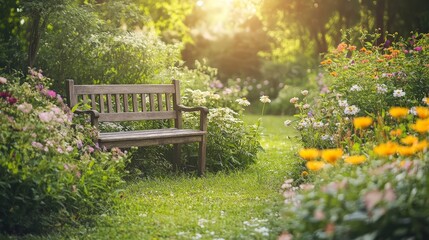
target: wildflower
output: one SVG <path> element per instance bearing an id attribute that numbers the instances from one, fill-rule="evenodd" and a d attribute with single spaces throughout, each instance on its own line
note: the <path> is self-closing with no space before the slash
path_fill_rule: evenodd
<path id="1" fill-rule="evenodd" d="M 300 157 L 301 157 L 306 160 L 313 160 L 318 158 L 320 153 L 319 150 L 318 150 L 314 148 L 310 148 L 306 149 L 301 149 L 299 152 Z"/>
<path id="2" fill-rule="evenodd" d="M 288 125 L 289 127 L 292 122 L 291 120 L 288 120 L 284 121 L 284 126 L 286 126 L 287 127 Z"/>
<path id="3" fill-rule="evenodd" d="M 334 149 L 327 149 L 323 150 L 321 155 L 324 160 L 329 163 L 334 164 L 343 154 L 343 153 L 342 149 L 338 148 Z"/>
<path id="4" fill-rule="evenodd" d="M 417 143 L 418 144 L 413 145 L 416 150 L 416 152 L 421 152 L 426 151 L 427 147 L 428 149 L 429 143 L 426 141 L 428 140 L 424 140 Z"/>
<path id="5" fill-rule="evenodd" d="M 412 145 L 417 143 L 419 139 L 417 137 L 410 135 L 406 136 L 406 137 L 401 139 L 400 142 L 406 145 Z"/>
<path id="6" fill-rule="evenodd" d="M 422 100 L 422 102 L 426 104 L 427 105 L 429 105 L 429 98 L 428 97 L 424 97 Z"/>
<path id="7" fill-rule="evenodd" d="M 345 114 L 348 115 L 353 115 L 357 114 L 360 110 L 359 108 L 354 105 L 350 105 L 352 106 L 347 106 L 344 111 Z"/>
<path id="8" fill-rule="evenodd" d="M 43 149 L 43 144 L 42 144 L 38 142 L 33 141 L 31 144 L 32 146 L 39 149 Z"/>
<path id="9" fill-rule="evenodd" d="M 325 165 L 326 164 L 320 161 L 309 161 L 306 163 L 306 167 L 311 171 L 318 171 L 324 167 Z"/>
<path id="10" fill-rule="evenodd" d="M 10 98 L 7 98 L 8 103 L 11 105 L 15 104 L 17 101 L 17 99 L 13 97 L 8 97 Z"/>
<path id="11" fill-rule="evenodd" d="M 395 91 L 394 89 L 393 96 L 396 97 L 401 97 L 405 96 L 406 93 L 401 89 L 396 89 Z"/>
<path id="12" fill-rule="evenodd" d="M 268 96 L 263 95 L 263 96 L 260 97 L 260 101 L 265 104 L 266 103 L 270 103 L 271 101 Z"/>
<path id="13" fill-rule="evenodd" d="M 305 104 L 301 107 L 304 109 L 306 109 L 310 108 L 310 105 L 309 104 Z"/>
<path id="14" fill-rule="evenodd" d="M 418 117 L 424 119 L 429 117 L 429 109 L 426 107 L 416 107 L 415 109 Z"/>
<path id="15" fill-rule="evenodd" d="M 417 119 L 415 124 L 412 124 L 411 127 L 414 130 L 420 133 L 424 133 L 429 131 L 429 118 L 427 119 Z"/>
<path id="16" fill-rule="evenodd" d="M 364 196 L 364 202 L 367 210 L 370 211 L 381 201 L 383 197 L 383 193 L 381 191 L 377 190 L 373 190 L 369 192 L 367 192 Z"/>
<path id="17" fill-rule="evenodd" d="M 327 59 L 323 61 L 320 63 L 323 65 L 328 65 L 332 63 L 332 60 L 331 59 Z"/>
<path id="18" fill-rule="evenodd" d="M 93 147 L 89 146 L 88 148 L 88 152 L 91 153 L 93 153 L 95 149 Z"/>
<path id="19" fill-rule="evenodd" d="M 398 154 L 402 156 L 410 156 L 415 154 L 416 152 L 416 148 L 412 146 L 398 146 L 397 151 Z"/>
<path id="20" fill-rule="evenodd" d="M 354 127 L 358 129 L 364 129 L 368 127 L 372 124 L 373 121 L 371 117 L 356 117 L 358 118 L 354 118 L 353 121 Z"/>
<path id="21" fill-rule="evenodd" d="M 376 84 L 376 87 L 377 93 L 382 94 L 387 93 L 388 90 L 386 85 L 384 84 Z"/>
<path id="22" fill-rule="evenodd" d="M 344 51 L 347 47 L 347 44 L 343 42 L 341 43 L 337 46 L 337 51 L 340 52 Z"/>
<path id="23" fill-rule="evenodd" d="M 48 90 L 46 93 L 47 96 L 53 98 L 55 98 L 57 94 L 56 93 L 56 92 L 52 90 Z"/>
<path id="24" fill-rule="evenodd" d="M 290 99 L 290 103 L 294 104 L 298 102 L 299 98 L 295 97 L 294 97 Z"/>
<path id="25" fill-rule="evenodd" d="M 351 92 L 356 91 L 362 91 L 362 87 L 361 87 L 358 85 L 353 85 L 350 89 L 350 91 L 353 91 Z"/>
<path id="26" fill-rule="evenodd" d="M 321 122 L 314 122 L 313 125 L 314 128 L 320 128 L 324 126 L 324 123 L 320 121 Z"/>
<path id="27" fill-rule="evenodd" d="M 356 165 L 362 164 L 362 163 L 366 161 L 366 157 L 363 155 L 354 155 L 352 156 L 346 157 L 344 161 L 345 162 L 349 164 Z"/>
<path id="28" fill-rule="evenodd" d="M 302 90 L 301 93 L 303 96 L 307 96 L 309 92 L 307 91 L 309 90 Z"/>
<path id="29" fill-rule="evenodd" d="M 338 76 L 338 73 L 334 71 L 330 73 L 331 76 L 336 77 Z"/>
<path id="30" fill-rule="evenodd" d="M 236 101 L 239 105 L 244 106 L 249 106 L 250 104 L 250 102 L 245 98 L 239 98 L 241 99 L 237 99 Z"/>
<path id="31" fill-rule="evenodd" d="M 301 177 L 305 177 L 308 176 L 309 173 L 307 171 L 303 171 L 301 174 Z"/>
<path id="32" fill-rule="evenodd" d="M 347 100 L 339 100 L 338 102 L 340 107 L 348 107 L 348 105 Z"/>
<path id="33" fill-rule="evenodd" d="M 331 140 L 329 141 L 333 141 L 333 137 L 329 135 L 326 134 L 321 136 L 321 140 L 326 141 Z"/>
<path id="34" fill-rule="evenodd" d="M 49 122 L 53 119 L 54 115 L 53 117 L 52 112 L 41 112 L 43 113 L 39 113 L 39 119 L 43 122 Z"/>
<path id="35" fill-rule="evenodd" d="M 374 149 L 373 149 L 376 154 L 380 156 L 389 156 L 394 154 L 395 153 L 398 146 L 396 143 L 392 142 L 389 141 L 389 142 L 377 145 Z"/>
<path id="36" fill-rule="evenodd" d="M 393 107 L 389 109 L 389 113 L 392 117 L 396 118 L 400 119 L 398 118 L 403 118 L 407 116 L 409 111 L 408 108 L 400 107 Z"/>
<path id="37" fill-rule="evenodd" d="M 27 114 L 31 112 L 33 106 L 31 104 L 24 102 L 24 103 L 17 106 L 17 109 L 24 113 L 28 113 Z"/>
<path id="38" fill-rule="evenodd" d="M 299 129 L 306 128 L 310 125 L 310 120 L 308 119 L 304 119 L 302 120 L 298 123 L 298 127 Z"/>
<path id="39" fill-rule="evenodd" d="M 423 50 L 424 49 L 420 46 L 418 46 L 414 48 L 414 52 L 415 51 L 419 52 Z"/>
<path id="40" fill-rule="evenodd" d="M 356 46 L 352 45 L 349 45 L 348 50 L 351 51 L 355 51 L 356 50 Z"/>
<path id="41" fill-rule="evenodd" d="M 409 111 L 409 114 L 411 114 L 415 116 L 417 115 L 416 107 L 412 107 Z"/>
<path id="42" fill-rule="evenodd" d="M 7 79 L 3 77 L 0 77 L 0 84 L 6 84 L 7 83 Z"/>

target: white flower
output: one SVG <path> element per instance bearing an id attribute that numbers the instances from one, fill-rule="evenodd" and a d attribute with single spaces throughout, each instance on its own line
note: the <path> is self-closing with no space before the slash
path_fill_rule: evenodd
<path id="1" fill-rule="evenodd" d="M 6 84 L 7 83 L 7 79 L 3 77 L 0 77 L 0 84 Z"/>
<path id="2" fill-rule="evenodd" d="M 331 140 L 334 138 L 329 135 L 325 134 L 326 135 L 322 135 L 321 138 L 323 141 Z"/>
<path id="3" fill-rule="evenodd" d="M 239 105 L 244 106 L 249 106 L 250 104 L 250 102 L 245 98 L 239 98 L 241 99 L 236 99 L 236 101 Z"/>
<path id="4" fill-rule="evenodd" d="M 350 105 L 352 106 L 348 106 L 344 109 L 344 113 L 347 115 L 353 115 L 357 114 L 360 110 L 359 108 L 354 105 Z"/>
<path id="5" fill-rule="evenodd" d="M 294 97 L 290 99 L 290 103 L 294 104 L 298 102 L 299 98 L 298 97 Z"/>
<path id="6" fill-rule="evenodd" d="M 24 113 L 30 113 L 33 107 L 31 104 L 25 102 L 17 106 L 17 109 L 23 112 Z"/>
<path id="7" fill-rule="evenodd" d="M 313 125 L 314 128 L 322 128 L 324 125 L 324 123 L 320 121 L 321 122 L 314 122 Z"/>
<path id="8" fill-rule="evenodd" d="M 429 99 L 426 97 L 425 96 L 422 100 L 422 102 L 426 104 L 427 105 L 429 105 Z"/>
<path id="9" fill-rule="evenodd" d="M 386 93 L 388 90 L 386 85 L 384 84 L 376 84 L 377 93 L 382 94 Z"/>
<path id="10" fill-rule="evenodd" d="M 289 127 L 292 122 L 291 120 L 288 120 L 284 121 L 284 126 L 286 126 L 287 127 L 288 125 Z"/>
<path id="11" fill-rule="evenodd" d="M 310 124 L 310 120 L 308 119 L 305 119 L 301 120 L 298 124 L 298 129 L 307 128 Z"/>
<path id="12" fill-rule="evenodd" d="M 416 108 L 417 107 L 412 107 L 409 111 L 409 113 L 415 116 L 417 115 Z"/>
<path id="13" fill-rule="evenodd" d="M 265 227 L 258 227 L 260 228 L 255 228 L 255 232 L 262 234 L 264 236 L 269 236 L 269 229 Z"/>
<path id="14" fill-rule="evenodd" d="M 401 97 L 405 96 L 405 92 L 401 89 L 396 89 L 395 91 L 394 89 L 393 96 L 396 97 Z"/>
<path id="15" fill-rule="evenodd" d="M 263 95 L 263 96 L 260 97 L 260 101 L 265 104 L 266 103 L 270 103 L 271 101 L 268 96 Z"/>
<path id="16" fill-rule="evenodd" d="M 307 91 L 309 90 L 302 90 L 301 93 L 303 96 L 307 96 L 309 92 Z"/>
<path id="17" fill-rule="evenodd" d="M 350 91 L 360 91 L 363 89 L 358 85 L 353 85 L 350 89 Z"/>
<path id="18" fill-rule="evenodd" d="M 338 103 L 340 107 L 348 107 L 348 105 L 347 100 L 339 100 Z"/>
<path id="19" fill-rule="evenodd" d="M 303 107 L 303 109 L 307 109 L 311 107 L 310 106 L 309 104 L 304 104 Z"/>

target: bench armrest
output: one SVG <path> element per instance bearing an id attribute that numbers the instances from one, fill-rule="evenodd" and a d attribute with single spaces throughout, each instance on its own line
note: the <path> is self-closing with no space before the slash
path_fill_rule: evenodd
<path id="1" fill-rule="evenodd" d="M 99 116 L 100 116 L 98 111 L 94 110 L 75 110 L 74 113 L 78 115 L 85 114 L 89 114 L 91 119 L 91 124 L 96 127 L 98 128 L 98 120 Z"/>
<path id="2" fill-rule="evenodd" d="M 180 111 L 187 112 L 200 111 L 200 130 L 203 131 L 207 131 L 207 116 L 209 112 L 208 108 L 200 106 L 194 107 L 188 107 L 181 105 L 177 105 L 177 110 Z"/>

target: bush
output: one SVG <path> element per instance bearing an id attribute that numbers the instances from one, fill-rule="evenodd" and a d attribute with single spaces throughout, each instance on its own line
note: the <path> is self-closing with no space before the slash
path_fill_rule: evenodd
<path id="1" fill-rule="evenodd" d="M 29 75 L 22 83 L 19 77 L 0 77 L 0 119 L 2 123 L 0 127 L 0 227 L 1 231 L 18 234 L 29 232 L 37 232 L 57 227 L 66 222 L 79 220 L 86 214 L 90 214 L 106 208 L 110 202 L 114 201 L 117 191 L 123 182 L 120 178 L 124 175 L 125 155 L 118 149 L 114 149 L 110 152 L 101 151 L 93 141 L 94 129 L 86 124 L 77 124 L 73 127 L 72 120 L 73 115 L 64 102 L 60 95 L 48 88 L 50 81 L 39 72 L 31 70 Z"/>
<path id="2" fill-rule="evenodd" d="M 355 46 L 342 43 L 321 63 L 330 73 L 332 83 L 328 92 L 323 94 L 313 105 L 308 105 L 306 97 L 300 100 L 296 98 L 290 100 L 299 110 L 297 127 L 300 132 L 304 147 L 299 153 L 302 164 L 308 169 L 302 173 L 303 178 L 312 182 L 293 187 L 295 180 L 290 179 L 283 185 L 286 204 L 283 217 L 285 229 L 283 237 L 293 237 L 299 239 L 425 239 L 429 237 L 429 232 L 425 226 L 429 223 L 428 212 L 428 177 L 429 157 L 428 148 L 429 132 L 428 83 L 422 83 L 428 80 L 428 36 L 421 34 L 396 43 L 388 42 L 381 46 L 372 46 L 367 43 L 359 51 Z"/>

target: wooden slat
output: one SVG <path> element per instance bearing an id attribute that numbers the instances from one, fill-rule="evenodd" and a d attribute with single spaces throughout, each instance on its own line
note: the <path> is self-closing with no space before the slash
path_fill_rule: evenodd
<path id="1" fill-rule="evenodd" d="M 124 94 L 123 97 L 124 108 L 124 112 L 129 112 L 129 107 L 128 98 L 128 94 Z"/>
<path id="2" fill-rule="evenodd" d="M 127 148 L 135 146 L 141 146 L 141 147 L 158 145 L 169 144 L 177 144 L 186 143 L 197 142 L 201 142 L 203 138 L 203 136 L 189 136 L 185 137 L 177 137 L 167 138 L 147 139 L 135 140 L 121 141 L 117 141 L 107 142 L 99 141 L 100 147 L 105 147 L 109 149 L 115 147 L 123 148 Z"/>
<path id="3" fill-rule="evenodd" d="M 150 93 L 152 94 L 149 94 L 149 99 L 150 103 L 149 104 L 150 106 L 149 107 L 150 111 L 154 111 L 155 109 L 155 107 L 154 104 L 155 106 L 154 101 L 154 94 Z"/>
<path id="4" fill-rule="evenodd" d="M 145 94 L 141 94 L 141 98 L 142 108 L 142 112 L 146 112 L 147 111 L 146 106 L 146 96 Z"/>
<path id="5" fill-rule="evenodd" d="M 127 84 L 123 85 L 74 85 L 75 94 L 121 94 L 144 93 L 174 93 L 175 91 L 174 85 L 170 84 Z"/>
<path id="6" fill-rule="evenodd" d="M 113 113 L 113 108 L 112 104 L 113 106 L 111 94 L 107 94 L 107 103 L 108 111 L 109 113 Z"/>
<path id="7" fill-rule="evenodd" d="M 163 111 L 162 96 L 161 92 L 160 94 L 159 92 L 157 95 L 158 109 L 158 111 Z"/>
<path id="8" fill-rule="evenodd" d="M 141 112 L 133 113 L 135 112 L 119 113 L 106 113 L 100 114 L 99 120 L 100 122 L 107 121 L 128 121 L 149 120 L 171 119 L 176 118 L 176 112 L 174 111 L 165 111 L 161 112 Z"/>
<path id="9" fill-rule="evenodd" d="M 98 106 L 96 106 L 96 102 L 95 95 L 93 94 L 90 95 L 91 99 L 91 106 L 92 110 L 99 110 L 95 108 Z"/>
<path id="10" fill-rule="evenodd" d="M 84 104 L 87 104 L 88 102 L 88 97 L 85 93 L 85 95 L 82 95 L 82 97 Z"/>
<path id="11" fill-rule="evenodd" d="M 100 113 L 104 113 L 105 112 L 104 103 L 104 95 L 100 94 L 99 97 L 100 112 Z"/>
<path id="12" fill-rule="evenodd" d="M 136 94 L 132 94 L 132 100 L 133 108 L 133 112 L 138 112 L 138 111 L 137 95 Z"/>
<path id="13" fill-rule="evenodd" d="M 170 94 L 168 93 L 165 94 L 166 98 L 166 110 L 169 111 L 171 110 L 171 101 Z"/>

